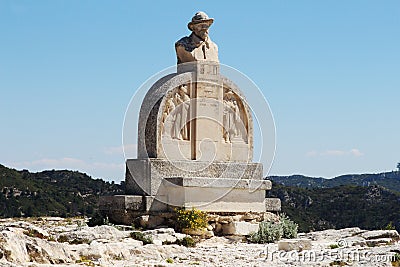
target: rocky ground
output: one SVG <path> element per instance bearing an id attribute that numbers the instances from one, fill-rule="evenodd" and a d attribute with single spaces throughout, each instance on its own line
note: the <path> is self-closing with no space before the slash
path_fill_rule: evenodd
<path id="1" fill-rule="evenodd" d="M 21 220 L 7 219 L 0 220 L 0 266 L 92 266 L 226 266 L 346 266 L 399 266 L 400 258 L 398 263 L 391 263 L 396 257 L 400 257 L 400 246 L 398 232 L 391 230 L 367 231 L 356 228 L 350 228 L 338 230 L 328 230 L 303 234 L 299 234 L 300 241 L 292 243 L 294 250 L 287 251 L 278 249 L 279 244 L 249 244 L 239 237 L 214 237 L 201 241 L 194 247 L 187 247 L 175 244 L 178 240 L 182 240 L 185 236 L 169 228 L 147 231 L 135 236 L 145 238 L 145 242 L 151 239 L 153 243 L 144 245 L 142 241 L 136 240 L 131 237 L 132 230 L 128 227 L 104 226 L 88 227 L 83 219 L 42 218 Z M 306 246 L 302 247 L 304 242 L 310 245 L 311 249 Z"/>

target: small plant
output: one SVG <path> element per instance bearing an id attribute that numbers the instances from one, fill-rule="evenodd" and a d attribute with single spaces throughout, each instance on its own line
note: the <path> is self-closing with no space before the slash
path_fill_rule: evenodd
<path id="1" fill-rule="evenodd" d="M 292 221 L 287 217 L 285 215 L 281 215 L 281 219 L 278 223 L 266 221 L 260 223 L 258 231 L 254 233 L 250 234 L 249 241 L 255 243 L 271 243 L 281 239 L 282 238 L 293 238 L 297 237 L 297 233 L 298 225 Z"/>
<path id="2" fill-rule="evenodd" d="M 90 218 L 87 224 L 90 227 L 98 226 L 103 225 L 108 225 L 109 223 L 108 217 L 106 216 L 104 216 L 100 213 L 98 212 L 94 214 L 93 217 Z"/>
<path id="3" fill-rule="evenodd" d="M 65 235 L 60 235 L 57 240 L 57 242 L 62 243 L 70 241 L 69 240 L 67 236 Z"/>
<path id="4" fill-rule="evenodd" d="M 333 266 L 344 266 L 348 265 L 347 263 L 343 261 L 336 260 L 332 262 L 328 265 Z"/>
<path id="5" fill-rule="evenodd" d="M 174 262 L 173 259 L 169 258 L 167 258 L 166 261 L 167 263 L 172 264 Z"/>
<path id="6" fill-rule="evenodd" d="M 130 236 L 132 236 L 130 237 L 136 240 L 144 242 L 143 243 L 143 245 L 149 244 L 153 243 L 153 241 L 151 237 L 146 235 L 141 232 L 140 232 L 134 231 L 136 232 L 131 232 Z"/>
<path id="7" fill-rule="evenodd" d="M 75 245 L 80 244 L 89 244 L 90 242 L 90 240 L 85 238 L 77 238 L 75 239 L 74 239 L 70 241 L 69 240 L 69 244 Z"/>
<path id="8" fill-rule="evenodd" d="M 267 221 L 268 222 L 262 222 L 259 224 L 259 228 L 257 232 L 251 234 L 249 238 L 250 241 L 254 243 L 271 243 L 282 238 L 283 234 L 283 230 L 282 226 L 278 223 L 275 223 Z"/>
<path id="9" fill-rule="evenodd" d="M 388 225 L 383 229 L 386 230 L 396 230 L 395 226 L 393 224 L 391 220 Z"/>
<path id="10" fill-rule="evenodd" d="M 56 241 L 56 240 L 54 236 L 50 236 L 46 239 L 49 241 Z"/>
<path id="11" fill-rule="evenodd" d="M 280 224 L 282 225 L 283 231 L 283 237 L 286 238 L 295 238 L 297 237 L 298 229 L 298 225 L 292 221 L 284 214 L 282 214 L 281 217 Z"/>
<path id="12" fill-rule="evenodd" d="M 188 228 L 189 229 L 199 229 L 204 228 L 207 226 L 208 222 L 207 217 L 207 213 L 196 209 L 186 210 L 182 208 L 180 208 L 175 210 L 175 211 L 177 215 L 177 227 L 180 229 Z"/>
<path id="13" fill-rule="evenodd" d="M 39 238 L 42 239 L 46 239 L 46 237 L 41 233 L 36 230 L 32 229 L 28 229 L 30 230 L 25 230 L 23 233 L 28 236 L 31 237 Z"/>
<path id="14" fill-rule="evenodd" d="M 112 256 L 113 260 L 117 260 L 120 261 L 124 259 L 123 255 L 121 254 L 119 255 L 114 255 Z"/>
<path id="15" fill-rule="evenodd" d="M 395 253 L 391 262 L 392 266 L 396 267 L 400 267 L 400 255 L 399 253 Z"/>
<path id="16" fill-rule="evenodd" d="M 92 260 L 86 258 L 85 256 L 81 256 L 80 259 L 76 260 L 76 263 L 82 263 L 87 266 L 95 266 L 95 265 L 92 261 Z"/>
<path id="17" fill-rule="evenodd" d="M 328 246 L 330 247 L 328 248 L 332 249 L 336 249 L 340 247 L 338 244 L 332 244 Z"/>
<path id="18" fill-rule="evenodd" d="M 192 237 L 188 236 L 187 236 L 182 239 L 178 239 L 176 242 L 176 244 L 187 247 L 194 247 L 196 246 L 196 242 Z"/>

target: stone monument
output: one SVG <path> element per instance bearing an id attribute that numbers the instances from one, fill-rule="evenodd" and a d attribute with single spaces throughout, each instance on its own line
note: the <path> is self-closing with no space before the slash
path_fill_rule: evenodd
<path id="1" fill-rule="evenodd" d="M 109 216 L 110 220 L 119 223 L 130 223 L 138 216 L 172 212 L 175 207 L 194 208 L 212 213 L 260 213 L 280 210 L 280 199 L 265 199 L 265 191 L 271 189 L 271 181 L 263 179 L 262 164 L 252 162 L 253 152 L 253 123 L 250 109 L 241 90 L 228 78 L 221 75 L 218 57 L 218 46 L 208 37 L 209 29 L 214 21 L 203 12 L 197 12 L 188 24 L 191 34 L 178 40 L 175 44 L 177 59 L 177 71 L 158 80 L 148 91 L 140 108 L 138 131 L 138 158 L 126 160 L 126 195 L 103 197 L 100 201 L 100 210 Z"/>

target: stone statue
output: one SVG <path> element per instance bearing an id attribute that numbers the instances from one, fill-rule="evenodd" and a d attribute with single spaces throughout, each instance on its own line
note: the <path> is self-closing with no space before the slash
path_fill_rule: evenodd
<path id="1" fill-rule="evenodd" d="M 224 132 L 223 137 L 225 142 L 229 143 L 232 142 L 233 138 L 238 136 L 238 125 L 240 118 L 239 112 L 239 108 L 237 102 L 234 97 L 234 95 L 232 91 L 227 91 L 229 92 L 225 93 L 224 100 L 224 105 L 223 122 Z"/>
<path id="2" fill-rule="evenodd" d="M 208 30 L 214 21 L 211 17 L 210 19 L 207 14 L 203 12 L 198 12 L 193 16 L 192 21 L 188 23 L 188 27 L 192 32 L 190 36 L 184 37 L 175 43 L 175 47 L 176 51 L 178 64 L 188 62 L 204 60 L 218 62 L 218 48 L 216 44 L 210 40 L 208 34 Z"/>
<path id="3" fill-rule="evenodd" d="M 175 108 L 175 105 L 172 98 L 171 97 L 167 99 L 165 107 L 162 118 L 162 123 L 161 125 L 162 129 L 162 133 L 165 134 L 170 135 L 170 131 L 166 131 L 165 126 L 165 125 L 167 122 L 168 116 L 173 116 L 172 113 Z M 173 121 L 176 118 L 172 118 Z"/>
<path id="4" fill-rule="evenodd" d="M 179 87 L 177 94 L 175 92 L 174 100 L 176 109 L 175 110 L 175 116 L 173 125 L 172 138 L 182 140 L 189 140 L 189 131 L 187 123 L 189 112 L 190 98 L 188 94 L 188 88 L 185 84 Z"/>

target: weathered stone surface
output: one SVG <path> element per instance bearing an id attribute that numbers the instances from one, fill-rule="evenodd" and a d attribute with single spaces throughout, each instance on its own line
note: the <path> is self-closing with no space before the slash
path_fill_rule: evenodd
<path id="1" fill-rule="evenodd" d="M 166 197 L 160 197 L 161 201 L 168 203 L 172 206 L 190 208 L 194 207 L 200 210 L 215 212 L 222 212 L 228 210 L 232 212 L 247 212 L 245 211 L 262 212 L 266 211 L 264 202 L 265 194 L 263 189 L 270 187 L 270 181 L 259 180 L 259 181 L 244 180 L 222 179 L 198 178 L 185 178 L 179 177 L 164 180 L 160 189 L 159 194 Z"/>
<path id="2" fill-rule="evenodd" d="M 254 183 L 262 179 L 262 165 L 258 163 L 221 162 L 215 162 L 211 163 L 194 161 L 185 161 L 173 162 L 163 159 L 156 159 L 151 158 L 147 159 L 131 159 L 127 160 L 126 186 L 127 194 L 144 195 L 156 195 L 163 179 L 176 177 L 191 178 L 196 177 L 226 179 L 243 179 L 256 180 L 252 182 Z"/>
<path id="3" fill-rule="evenodd" d="M 172 160 L 187 160 L 194 159 L 208 162 L 210 158 L 204 158 L 203 154 L 212 151 L 216 161 L 227 161 L 248 162 L 252 160 L 253 152 L 253 125 L 250 109 L 247 105 L 244 96 L 236 85 L 226 77 L 217 74 L 211 81 L 209 75 L 201 75 L 200 71 L 205 68 L 209 68 L 210 63 L 197 63 L 189 65 L 190 72 L 184 72 L 177 74 L 172 74 L 162 78 L 153 85 L 146 95 L 141 107 L 138 131 L 138 158 L 162 158 Z M 177 116 L 182 117 L 181 104 L 189 105 L 188 113 L 195 106 L 198 114 L 191 117 L 197 118 L 200 127 L 190 127 L 198 129 L 194 136 L 190 133 L 184 138 L 180 136 L 176 137 L 173 130 L 175 126 Z M 228 117 L 223 115 L 235 110 L 239 111 L 234 129 L 236 133 L 227 138 L 226 130 L 224 134 L 222 126 L 229 129 L 230 125 Z M 172 100 L 182 86 L 188 87 L 189 99 L 180 104 Z M 209 138 L 217 148 L 216 152 L 213 147 L 200 149 L 200 142 Z M 218 86 L 219 93 L 215 96 L 210 97 L 200 92 L 214 92 Z M 228 103 L 235 103 L 231 108 Z"/>
<path id="4" fill-rule="evenodd" d="M 266 198 L 265 201 L 265 210 L 268 211 L 281 211 L 281 200 L 278 198 Z"/>
<path id="5" fill-rule="evenodd" d="M 212 230 L 208 230 L 207 228 L 201 229 L 194 229 L 184 228 L 183 230 L 182 228 L 182 233 L 193 236 L 198 236 L 202 238 L 210 238 L 214 236 L 214 234 Z"/>
<path id="6" fill-rule="evenodd" d="M 310 250 L 312 246 L 311 244 L 311 240 L 309 239 L 286 239 L 278 241 L 278 250 L 290 251 L 294 250 L 297 251 Z"/>
<path id="7" fill-rule="evenodd" d="M 316 238 L 311 241 L 311 250 L 299 252 L 295 250 L 286 252 L 278 250 L 278 245 L 273 243 L 267 244 L 254 244 L 243 242 L 241 237 L 231 236 L 227 238 L 216 236 L 201 241 L 193 248 L 175 245 L 161 245 L 162 240 L 171 240 L 172 236 L 182 239 L 185 235 L 179 234 L 168 228 L 152 230 L 143 232 L 154 237 L 158 244 L 143 245 L 141 241 L 135 240 L 129 237 L 130 231 L 115 230 L 122 232 L 114 236 L 128 236 L 121 240 L 117 239 L 96 238 L 88 244 L 71 244 L 67 242 L 62 243 L 23 234 L 27 225 L 23 226 L 9 220 L 0 220 L 0 267 L 23 267 L 76 266 L 88 265 L 95 266 L 188 266 L 196 265 L 203 266 L 270 266 L 274 267 L 293 266 L 330 266 L 336 260 L 349 263 L 353 266 L 391 266 L 390 260 L 400 249 L 400 242 L 393 242 L 373 247 L 359 245 L 332 249 L 326 244 L 333 244 L 332 239 L 344 240 L 356 237 L 360 238 L 361 233 L 365 233 L 369 231 L 354 228 L 337 230 L 329 230 L 304 234 L 302 236 L 309 234 Z M 34 226 L 48 233 L 50 237 L 80 230 L 84 224 L 84 220 L 70 220 L 66 219 L 58 220 L 30 220 L 29 224 Z M 353 255 L 353 261 L 346 259 L 341 255 Z M 308 259 L 306 255 L 316 255 L 313 261 Z M 89 236 L 98 236 L 99 229 L 95 229 L 96 233 Z M 165 262 L 169 258 L 173 260 L 172 264 Z M 360 255 L 361 259 L 357 260 L 356 256 Z M 87 228 L 88 232 L 95 228 Z"/>
<path id="8" fill-rule="evenodd" d="M 368 240 L 373 239 L 390 238 L 394 240 L 399 240 L 400 238 L 399 233 L 395 230 L 377 230 L 373 231 L 369 231 L 361 234 L 360 236 Z"/>
<path id="9" fill-rule="evenodd" d="M 367 240 L 365 241 L 368 247 L 369 246 L 377 246 L 386 245 L 391 243 L 395 241 L 391 238 L 376 238 L 378 239 L 373 239 Z"/>
<path id="10" fill-rule="evenodd" d="M 222 231 L 224 235 L 241 235 L 246 236 L 258 231 L 259 225 L 259 223 L 253 223 L 242 221 L 234 221 L 232 222 L 227 224 L 223 224 L 222 227 Z"/>

